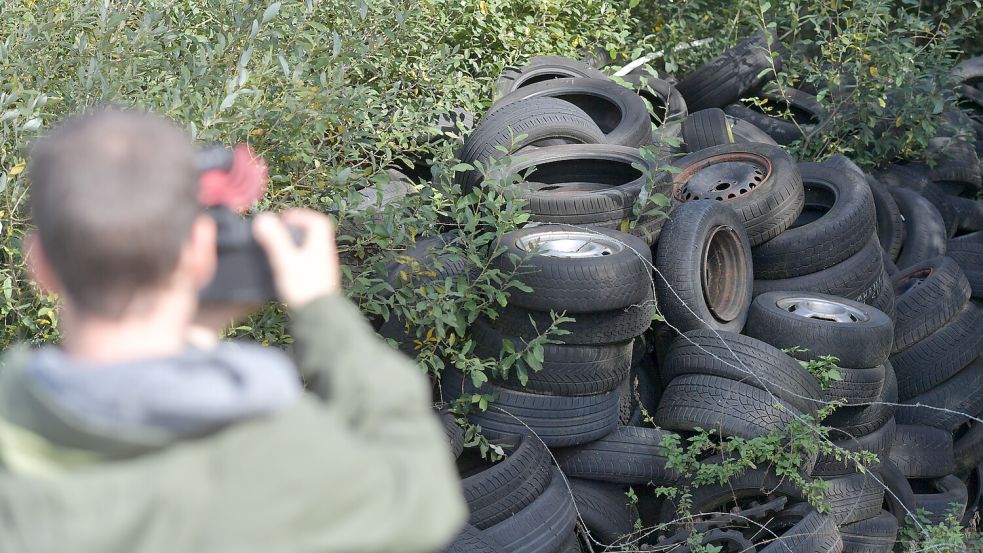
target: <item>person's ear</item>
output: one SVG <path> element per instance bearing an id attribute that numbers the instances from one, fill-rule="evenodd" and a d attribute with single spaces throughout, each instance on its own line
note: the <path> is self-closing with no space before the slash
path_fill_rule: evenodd
<path id="1" fill-rule="evenodd" d="M 39 236 L 34 231 L 25 238 L 23 247 L 26 258 L 26 262 L 30 277 L 40 289 L 43 293 L 53 293 L 62 294 L 62 286 L 60 280 L 51 266 L 47 258 Z"/>
<path id="2" fill-rule="evenodd" d="M 187 252 L 195 284 L 200 289 L 205 287 L 213 278 L 217 263 L 217 227 L 214 219 L 206 214 L 202 214 L 197 217 L 193 224 Z"/>

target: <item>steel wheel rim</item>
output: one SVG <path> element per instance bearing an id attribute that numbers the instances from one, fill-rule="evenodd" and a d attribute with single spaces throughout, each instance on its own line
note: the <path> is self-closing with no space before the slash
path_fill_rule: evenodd
<path id="1" fill-rule="evenodd" d="M 776 302 L 777 307 L 799 317 L 847 324 L 866 322 L 870 320 L 869 315 L 859 309 L 843 303 L 815 297 L 800 296 L 781 299 Z"/>
<path id="2" fill-rule="evenodd" d="M 740 238 L 733 228 L 726 226 L 718 226 L 713 229 L 704 243 L 700 269 L 704 301 L 713 317 L 721 322 L 728 323 L 738 318 L 743 311 L 743 300 L 746 290 L 748 273 L 746 263 L 744 263 L 744 252 Z"/>
<path id="3" fill-rule="evenodd" d="M 622 243 L 606 235 L 580 231 L 558 231 L 547 230 L 526 235 L 516 240 L 516 246 L 521 250 L 527 252 L 535 252 L 539 255 L 551 257 L 578 259 L 608 256 L 623 252 L 626 248 Z"/>
<path id="4" fill-rule="evenodd" d="M 735 200 L 749 194 L 771 176 L 772 168 L 771 162 L 766 157 L 748 152 L 730 152 L 712 156 L 695 163 L 674 176 L 674 196 L 681 201 L 704 199 L 712 199 L 725 202 Z"/>

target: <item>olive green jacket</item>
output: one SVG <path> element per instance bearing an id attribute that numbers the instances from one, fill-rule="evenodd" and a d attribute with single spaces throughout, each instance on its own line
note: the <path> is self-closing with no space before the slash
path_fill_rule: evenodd
<path id="1" fill-rule="evenodd" d="M 25 351 L 8 353 L 0 370 L 0 553 L 143 553 L 434 552 L 448 543 L 464 523 L 466 511 L 444 433 L 431 408 L 427 380 L 408 359 L 390 349 L 376 337 L 352 304 L 341 297 L 325 297 L 304 308 L 293 316 L 298 364 L 308 392 L 299 402 L 278 413 L 237 423 L 198 439 L 155 443 L 154 437 L 102 431 L 66 416 L 25 379 Z M 81 442 L 88 444 L 83 450 L 59 444 Z"/>

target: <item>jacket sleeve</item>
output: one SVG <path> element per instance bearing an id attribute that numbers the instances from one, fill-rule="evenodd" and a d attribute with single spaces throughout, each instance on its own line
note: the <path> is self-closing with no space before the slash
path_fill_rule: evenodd
<path id="1" fill-rule="evenodd" d="M 430 381 L 410 359 L 390 347 L 375 334 L 354 305 L 344 297 L 336 295 L 316 300 L 294 314 L 292 320 L 299 369 L 305 384 L 339 420 L 355 447 L 349 447 L 347 454 L 355 459 L 364 455 L 366 467 L 384 463 L 382 470 L 399 477 L 399 493 L 389 495 L 385 503 L 374 506 L 376 521 L 388 521 L 384 535 L 401 536 L 396 550 L 413 550 L 409 537 L 421 533 L 421 522 L 428 520 L 426 536 L 416 536 L 424 542 L 431 541 L 434 548 L 446 544 L 464 523 L 466 515 L 459 479 L 448 450 L 448 440 L 431 405 Z M 402 523 L 406 528 L 392 527 Z"/>

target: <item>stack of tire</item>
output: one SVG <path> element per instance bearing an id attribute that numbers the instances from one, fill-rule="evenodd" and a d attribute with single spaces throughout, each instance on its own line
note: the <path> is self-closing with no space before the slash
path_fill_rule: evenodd
<path id="1" fill-rule="evenodd" d="M 819 514 L 790 482 L 764 467 L 746 472 L 721 485 L 693 489 L 691 512 L 731 512 L 768 521 L 762 529 L 734 531 L 709 523 L 706 544 L 764 551 L 875 553 L 892 550 L 900 526 L 921 508 L 930 522 L 939 522 L 953 505 L 967 522 L 983 503 L 983 426 L 966 415 L 983 414 L 982 313 L 970 299 L 983 297 L 983 222 L 977 153 L 949 137 L 932 141 L 940 163 L 891 165 L 871 176 L 840 155 L 821 163 L 797 163 L 781 148 L 820 127 L 826 116 L 808 91 L 770 88 L 768 70 L 780 67 L 784 51 L 773 37 L 759 34 L 672 85 L 648 69 L 627 75 L 622 86 L 587 64 L 559 58 L 536 58 L 526 67 L 507 71 L 496 84 L 496 101 L 464 145 L 459 157 L 476 168 L 458 176 L 463 193 L 485 185 L 484 179 L 517 180 L 534 225 L 503 236 L 493 268 L 512 273 L 532 291 L 515 291 L 497 317 L 476 320 L 471 331 L 476 354 L 485 358 L 520 349 L 550 326 L 554 312 L 576 319 L 561 326 L 569 332 L 534 355 L 542 369 L 522 376 L 504 369 L 480 386 L 451 369 L 441 379 L 445 399 L 478 392 L 495 397 L 488 410 L 469 416 L 489 439 L 506 447 L 506 460 L 489 464 L 468 450 L 457 459 L 472 520 L 450 551 L 548 553 L 584 551 L 573 531 L 576 511 L 592 545 L 630 544 L 681 545 L 686 537 L 634 535 L 635 520 L 651 525 L 673 521 L 677 505 L 640 494 L 637 505 L 626 501 L 627 488 L 680 484 L 660 445 L 671 432 L 684 439 L 700 428 L 748 439 L 770 434 L 836 400 L 841 405 L 826 421 L 834 447 L 877 454 L 877 465 L 859 468 L 835 454 L 800 460 L 798 470 L 827 481 L 832 512 Z M 680 133 L 686 152 L 652 186 L 672 198 L 670 217 L 641 218 L 630 236 L 621 232 L 656 166 L 637 149 L 659 141 L 657 134 Z M 822 386 L 799 362 L 825 355 L 837 356 L 840 378 Z M 650 329 L 654 300 L 664 321 Z M 772 113 L 752 98 L 780 104 Z M 505 167 L 494 167 L 506 153 L 512 156 Z"/>

